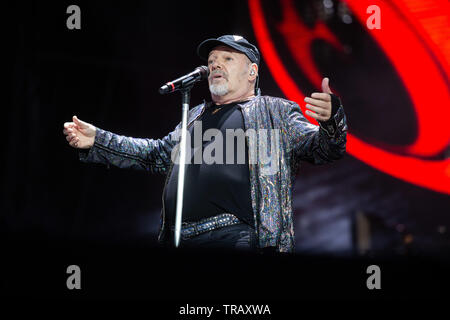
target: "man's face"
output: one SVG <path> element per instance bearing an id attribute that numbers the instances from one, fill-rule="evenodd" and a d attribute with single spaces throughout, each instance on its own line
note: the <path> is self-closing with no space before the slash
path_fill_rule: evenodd
<path id="1" fill-rule="evenodd" d="M 250 67 L 250 62 L 246 55 L 226 46 L 217 46 L 210 52 L 208 60 L 208 66 L 210 73 L 208 80 L 210 90 L 213 95 L 220 96 L 230 95 L 243 91 L 248 90 L 249 83 L 248 79 Z"/>

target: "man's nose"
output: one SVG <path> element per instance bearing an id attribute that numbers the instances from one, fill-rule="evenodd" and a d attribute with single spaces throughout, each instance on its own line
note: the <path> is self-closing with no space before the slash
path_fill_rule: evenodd
<path id="1" fill-rule="evenodd" d="M 221 69 L 221 68 L 220 64 L 216 61 L 214 61 L 211 66 L 211 70 L 212 69 L 211 71 L 217 70 L 215 69 Z"/>

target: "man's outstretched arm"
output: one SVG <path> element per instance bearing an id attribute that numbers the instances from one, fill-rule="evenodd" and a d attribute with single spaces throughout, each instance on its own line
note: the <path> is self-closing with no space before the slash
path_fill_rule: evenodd
<path id="1" fill-rule="evenodd" d="M 328 85 L 329 79 L 325 78 L 322 83 L 322 92 L 313 94 L 305 99 L 307 109 L 306 113 L 318 121 L 319 126 L 311 124 L 303 115 L 298 105 L 292 104 L 289 111 L 289 126 L 291 134 L 291 142 L 294 153 L 297 159 L 307 161 L 314 164 L 320 164 L 327 163 L 340 158 L 344 155 L 346 148 L 347 125 L 346 118 L 340 99 L 331 92 Z"/>
<path id="2" fill-rule="evenodd" d="M 171 157 L 171 151 L 177 142 L 175 139 L 175 130 L 162 139 L 153 139 L 135 138 L 118 135 L 108 131 L 103 130 L 81 120 L 74 116 L 72 122 L 65 122 L 63 132 L 66 136 L 66 139 L 72 147 L 79 149 L 79 157 L 82 162 L 93 163 L 100 163 L 108 166 L 111 165 L 121 168 L 127 168 L 145 170 L 155 173 L 166 173 L 170 165 Z"/>

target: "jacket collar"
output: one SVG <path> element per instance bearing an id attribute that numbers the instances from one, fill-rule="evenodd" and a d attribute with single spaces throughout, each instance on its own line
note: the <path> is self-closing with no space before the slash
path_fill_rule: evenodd
<path id="1" fill-rule="evenodd" d="M 246 108 L 251 105 L 251 102 L 255 100 L 258 96 L 256 96 L 251 99 L 246 101 L 243 101 L 238 103 L 238 107 L 242 110 L 242 109 Z M 211 101 L 207 101 L 205 98 L 203 101 L 204 108 L 208 108 L 212 106 L 213 104 L 213 102 Z"/>

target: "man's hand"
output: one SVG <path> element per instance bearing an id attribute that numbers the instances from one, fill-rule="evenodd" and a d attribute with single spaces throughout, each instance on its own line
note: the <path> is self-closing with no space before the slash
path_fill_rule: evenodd
<path id="1" fill-rule="evenodd" d="M 96 131 L 96 127 L 90 124 L 80 120 L 75 116 L 73 116 L 73 122 L 68 122 L 64 123 L 64 128 L 63 132 L 66 136 L 66 139 L 72 147 L 82 149 L 87 149 L 92 147 L 94 143 Z"/>
<path id="2" fill-rule="evenodd" d="M 307 109 L 306 114 L 319 121 L 326 121 L 330 119 L 332 110 L 331 98 L 330 93 L 332 93 L 329 87 L 329 78 L 324 78 L 322 82 L 322 93 L 317 93 L 319 92 L 312 93 L 311 98 L 307 97 L 303 100 L 307 103 L 306 106 Z"/>

